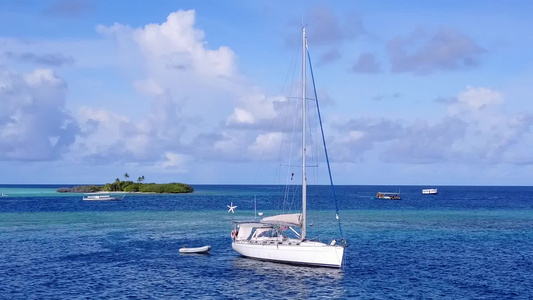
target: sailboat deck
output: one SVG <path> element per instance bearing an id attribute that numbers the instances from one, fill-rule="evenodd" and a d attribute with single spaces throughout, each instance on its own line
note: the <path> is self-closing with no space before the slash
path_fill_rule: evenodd
<path id="1" fill-rule="evenodd" d="M 298 245 L 302 242 L 300 240 L 292 239 L 285 239 L 281 241 L 279 239 L 267 238 L 263 238 L 265 239 L 258 238 L 260 239 L 253 239 L 242 241 L 236 241 L 234 242 L 246 244 L 267 245 Z"/>

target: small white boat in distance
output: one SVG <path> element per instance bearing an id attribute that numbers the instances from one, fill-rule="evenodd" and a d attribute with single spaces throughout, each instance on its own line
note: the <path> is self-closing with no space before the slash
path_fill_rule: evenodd
<path id="1" fill-rule="evenodd" d="M 88 194 L 84 194 L 83 199 L 85 201 L 118 201 L 123 199 L 125 195 L 124 194 L 120 195 L 113 195 L 109 193 L 86 193 Z"/>
<path id="2" fill-rule="evenodd" d="M 190 248 L 186 247 L 185 246 L 179 249 L 179 253 L 183 253 L 188 254 L 195 253 L 199 254 L 203 253 L 207 253 L 210 251 L 211 247 L 212 246 L 206 245 L 208 246 Z"/>
<path id="3" fill-rule="evenodd" d="M 422 194 L 437 194 L 438 192 L 439 191 L 435 188 L 430 188 L 432 189 L 424 189 L 422 190 Z"/>

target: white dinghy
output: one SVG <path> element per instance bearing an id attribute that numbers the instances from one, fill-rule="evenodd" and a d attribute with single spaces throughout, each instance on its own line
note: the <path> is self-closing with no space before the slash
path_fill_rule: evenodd
<path id="1" fill-rule="evenodd" d="M 212 246 L 207 245 L 206 246 L 189 248 L 185 246 L 179 249 L 179 253 L 191 254 L 194 253 L 207 253 L 210 251 L 211 247 Z"/>

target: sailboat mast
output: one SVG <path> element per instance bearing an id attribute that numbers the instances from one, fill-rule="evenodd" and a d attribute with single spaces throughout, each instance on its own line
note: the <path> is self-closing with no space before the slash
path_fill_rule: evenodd
<path id="1" fill-rule="evenodd" d="M 306 236 L 306 196 L 307 192 L 306 179 L 306 48 L 307 44 L 306 39 L 305 26 L 302 29 L 302 218 L 301 239 L 304 240 Z"/>

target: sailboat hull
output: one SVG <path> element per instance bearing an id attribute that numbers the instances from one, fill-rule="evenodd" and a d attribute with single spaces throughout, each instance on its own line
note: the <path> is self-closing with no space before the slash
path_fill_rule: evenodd
<path id="1" fill-rule="evenodd" d="M 340 246 L 333 246 L 318 242 L 305 241 L 298 244 L 255 244 L 244 242 L 232 242 L 232 248 L 238 253 L 246 257 L 269 261 L 301 265 L 318 266 L 340 268 L 342 264 L 344 252 L 344 247 Z"/>

